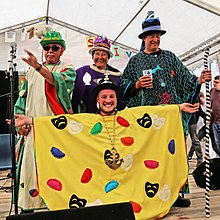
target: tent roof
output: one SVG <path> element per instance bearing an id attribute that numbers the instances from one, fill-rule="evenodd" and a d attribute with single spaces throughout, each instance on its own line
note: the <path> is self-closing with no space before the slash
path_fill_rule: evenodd
<path id="1" fill-rule="evenodd" d="M 214 48 L 219 44 L 220 34 L 220 1 L 218 0 L 134 0 L 130 1 L 124 0 L 113 0 L 109 1 L 105 0 L 58 0 L 54 1 L 46 0 L 20 0 L 18 1 L 3 1 L 1 5 L 3 9 L 0 15 L 1 24 L 0 25 L 0 33 L 7 31 L 24 27 L 41 21 L 58 24 L 63 26 L 88 35 L 99 34 L 105 34 L 115 44 L 136 51 L 140 49 L 141 40 L 137 37 L 141 30 L 141 22 L 146 17 L 147 11 L 154 11 L 156 17 L 160 18 L 162 28 L 168 31 L 162 38 L 161 43 L 161 48 L 171 50 L 182 59 L 186 61 L 197 55 L 203 51 L 205 47 L 210 46 Z"/>

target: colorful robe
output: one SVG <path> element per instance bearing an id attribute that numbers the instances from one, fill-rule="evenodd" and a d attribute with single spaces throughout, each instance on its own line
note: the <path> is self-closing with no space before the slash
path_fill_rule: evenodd
<path id="1" fill-rule="evenodd" d="M 172 104 L 181 104 L 185 102 L 193 102 L 194 97 L 197 97 L 200 87 L 197 88 L 197 77 L 189 72 L 189 71 L 181 62 L 176 55 L 169 51 L 165 50 L 159 50 L 161 51 L 151 54 L 147 54 L 142 51 L 130 58 L 130 59 L 121 77 L 120 84 L 123 95 L 123 99 L 127 102 L 127 106 L 131 107 L 149 105 Z M 153 82 L 153 88 L 149 89 L 144 88 L 137 90 L 134 88 L 135 84 L 143 74 L 143 70 L 149 70 L 149 68 L 152 72 Z M 184 130 L 187 130 L 189 117 L 189 114 L 183 112 L 183 122 Z"/>
<path id="2" fill-rule="evenodd" d="M 89 206 L 122 202 L 131 202 L 137 220 L 156 219 L 166 215 L 177 198 L 180 189 L 187 179 L 188 173 L 188 169 L 184 137 L 179 109 L 178 105 L 168 105 L 164 106 L 151 106 L 130 108 L 120 111 L 114 116 L 104 116 L 84 113 L 73 115 L 63 115 L 51 117 L 42 117 L 34 119 L 35 142 L 35 148 L 38 177 L 38 188 L 32 190 L 33 196 L 40 195 L 49 209 L 54 210 L 83 207 Z M 114 151 L 112 148 L 112 142 L 109 140 L 114 137 Z"/>
<path id="3" fill-rule="evenodd" d="M 28 210 L 37 209 L 45 207 L 45 205 L 40 197 L 33 197 L 31 194 L 31 189 L 37 187 L 36 170 L 35 160 L 34 155 L 34 151 L 33 128 L 26 137 L 21 137 L 22 141 L 18 142 L 19 154 L 18 167 L 17 171 L 18 185 L 18 206 L 23 210 Z M 15 114 L 23 114 L 30 117 L 45 116 L 50 116 L 54 115 L 54 112 L 49 104 L 45 93 L 45 89 L 46 85 L 45 80 L 39 73 L 32 68 L 30 68 L 26 76 L 26 80 L 23 84 L 19 93 L 19 97 L 15 105 Z M 47 67 L 52 73 L 54 80 L 54 86 L 51 87 L 55 93 L 55 98 L 57 98 L 57 101 L 65 111 L 67 114 L 71 108 L 70 96 L 73 90 L 75 77 L 75 72 L 73 66 L 62 62 L 61 62 L 55 66 L 53 65 L 47 65 Z M 64 75 L 65 81 L 63 78 Z"/>

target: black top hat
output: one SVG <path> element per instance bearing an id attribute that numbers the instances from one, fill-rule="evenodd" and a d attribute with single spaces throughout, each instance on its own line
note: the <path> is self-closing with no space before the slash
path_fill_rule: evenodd
<path id="1" fill-rule="evenodd" d="M 119 97 L 119 93 L 120 91 L 119 87 L 115 84 L 116 83 L 107 77 L 104 78 L 99 81 L 99 85 L 96 86 L 93 90 L 94 96 L 97 97 L 100 91 L 106 89 L 111 89 L 115 91 L 116 92 L 116 96 Z"/>
<path id="2" fill-rule="evenodd" d="M 166 31 L 165 30 L 161 30 L 161 26 L 159 18 L 149 17 L 147 17 L 142 23 L 142 33 L 137 36 L 141 39 L 143 39 L 148 35 L 158 33 L 160 33 L 162 35 L 166 33 Z"/>

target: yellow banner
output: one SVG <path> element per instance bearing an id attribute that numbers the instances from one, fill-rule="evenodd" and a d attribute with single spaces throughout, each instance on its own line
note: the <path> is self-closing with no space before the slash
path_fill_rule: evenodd
<path id="1" fill-rule="evenodd" d="M 40 195 L 43 199 L 50 210 L 57 210 L 76 207 L 82 207 L 131 201 L 136 219 L 153 219 L 161 217 L 167 214 L 178 196 L 178 193 L 181 187 L 186 181 L 188 174 L 188 169 L 183 131 L 179 109 L 178 105 L 167 105 L 165 106 L 152 106 L 129 108 L 119 112 L 114 116 L 105 116 L 104 118 L 100 115 L 90 114 L 60 115 L 61 116 L 35 118 L 34 122 L 35 136 L 35 146 L 39 188 Z"/>

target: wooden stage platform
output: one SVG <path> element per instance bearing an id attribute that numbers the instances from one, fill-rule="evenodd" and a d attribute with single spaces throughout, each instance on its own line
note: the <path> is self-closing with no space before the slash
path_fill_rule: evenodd
<path id="1" fill-rule="evenodd" d="M 189 162 L 190 166 L 189 179 L 190 191 L 192 192 L 188 195 L 184 196 L 191 199 L 191 206 L 187 208 L 183 208 L 175 207 L 171 208 L 170 212 L 167 216 L 162 219 L 167 220 L 190 219 L 198 220 L 202 220 L 207 219 L 205 213 L 205 189 L 200 188 L 196 186 L 194 179 L 191 172 L 195 169 L 196 164 L 196 160 L 194 159 Z M 10 187 L 11 183 L 9 178 L 8 180 L 4 180 L 0 181 L 0 220 L 6 219 L 10 212 L 11 206 L 11 192 Z M 210 190 L 210 220 L 220 220 L 220 190 L 213 190 L 215 191 Z M 0 172 L 0 178 L 5 177 L 9 171 Z M 14 214 L 13 207 L 11 213 Z M 2 188 L 3 185 L 3 190 Z"/>

